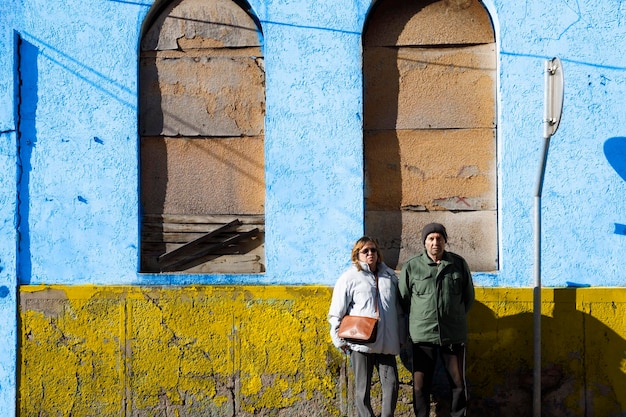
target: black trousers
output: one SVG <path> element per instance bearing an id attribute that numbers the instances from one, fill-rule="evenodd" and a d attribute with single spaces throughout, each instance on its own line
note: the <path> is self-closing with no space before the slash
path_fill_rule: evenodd
<path id="1" fill-rule="evenodd" d="M 443 346 L 429 343 L 413 343 L 412 347 L 413 355 L 413 404 L 416 417 L 428 417 L 430 413 L 430 398 L 437 357 L 441 358 L 449 382 L 452 394 L 450 413 L 451 417 L 459 417 L 466 416 L 467 398 L 468 400 L 465 377 L 465 360 L 466 348 L 465 344 L 456 344 Z"/>

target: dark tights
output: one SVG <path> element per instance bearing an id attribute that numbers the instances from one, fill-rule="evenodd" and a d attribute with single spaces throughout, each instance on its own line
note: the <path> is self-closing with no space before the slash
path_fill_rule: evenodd
<path id="1" fill-rule="evenodd" d="M 416 417 L 428 417 L 430 412 L 430 398 L 437 356 L 440 355 L 452 392 L 452 399 L 450 413 L 451 417 L 459 417 L 466 416 L 467 396 L 465 377 L 465 357 L 466 349 L 464 344 L 458 344 L 442 346 L 428 343 L 413 343 L 413 404 Z"/>

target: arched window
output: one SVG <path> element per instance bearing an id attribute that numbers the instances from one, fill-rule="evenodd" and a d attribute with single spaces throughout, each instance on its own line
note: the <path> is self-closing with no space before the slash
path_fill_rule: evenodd
<path id="1" fill-rule="evenodd" d="M 448 248 L 464 256 L 474 271 L 492 271 L 498 269 L 497 250 L 496 128 L 496 60 L 494 31 L 487 11 L 478 0 L 380 0 L 370 12 L 363 36 L 364 106 L 365 210 L 366 233 L 378 237 L 390 266 L 398 267 L 411 256 L 423 250 L 420 233 L 425 224 L 435 221 L 445 224 L 451 236 Z"/>
<path id="2" fill-rule="evenodd" d="M 265 73 L 258 23 L 244 2 L 228 0 L 179 0 L 167 4 L 146 22 L 140 50 L 140 126 L 142 230 L 141 241 L 141 271 L 146 272 L 184 271 L 188 273 L 264 273 L 264 203 L 265 197 L 264 160 Z"/>

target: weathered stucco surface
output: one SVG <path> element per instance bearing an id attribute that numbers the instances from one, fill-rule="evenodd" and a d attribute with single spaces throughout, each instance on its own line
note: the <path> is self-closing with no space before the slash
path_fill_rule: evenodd
<path id="1" fill-rule="evenodd" d="M 330 342 L 326 315 L 332 291 L 330 287 L 238 286 L 148 287 L 101 287 L 27 286 L 20 290 L 20 415 L 87 416 L 199 416 L 353 416 L 352 381 L 348 362 Z M 543 291 L 543 405 L 546 415 L 558 417 L 592 416 L 619 417 L 626 405 L 626 369 L 623 355 L 626 350 L 626 290 L 564 288 Z M 477 288 L 477 302 L 469 314 L 470 329 L 467 364 L 472 417 L 530 416 L 532 411 L 532 289 Z M 405 350 L 398 358 L 402 388 L 396 416 L 411 416 L 410 357 Z M 438 380 L 434 399 L 441 411 L 447 408 L 445 384 Z M 379 386 L 374 389 L 375 404 L 380 404 Z"/>
<path id="2" fill-rule="evenodd" d="M 390 210 L 398 206 L 407 211 L 433 211 L 440 210 L 463 211 L 496 210 L 496 190 L 495 139 L 492 130 L 449 129 L 451 130 L 417 130 L 385 131 L 368 134 L 365 139 L 365 148 L 370 193 L 367 197 L 369 209 Z M 401 181 L 402 187 L 393 186 L 395 181 Z"/>
<path id="3" fill-rule="evenodd" d="M 336 407 L 337 379 L 327 370 L 328 366 L 339 367 L 339 362 L 327 342 L 327 327 L 324 314 L 330 294 L 329 288 L 271 287 L 192 287 L 188 288 L 90 287 L 26 287 L 21 294 L 21 317 L 23 321 L 21 345 L 22 364 L 21 415 L 72 415 L 129 416 L 172 415 L 184 416 L 211 415 L 219 416 L 250 415 L 288 408 L 295 411 L 294 415 L 306 416 L 310 406 L 327 415 Z"/>
<path id="4" fill-rule="evenodd" d="M 427 48 L 415 43 L 412 47 L 368 47 L 364 55 L 364 75 L 367 79 L 364 113 L 364 129 L 369 130 L 392 129 L 452 129 L 475 128 L 491 129 L 495 127 L 495 86 L 496 64 L 495 43 L 490 44 L 457 46 L 452 48 L 445 45 Z"/>
<path id="5" fill-rule="evenodd" d="M 374 236 L 381 236 L 380 243 L 385 248 L 384 259 L 392 266 L 397 258 L 400 266 L 403 261 L 419 253 L 423 252 L 424 248 L 420 232 L 423 225 L 433 222 L 442 222 L 449 230 L 449 239 L 447 245 L 448 250 L 462 255 L 474 269 L 486 271 L 493 266 L 496 261 L 495 255 L 497 251 L 497 233 L 494 227 L 497 219 L 495 211 L 474 211 L 464 212 L 462 216 L 453 212 L 444 212 L 404 211 L 394 216 L 390 216 L 388 212 L 380 211 L 368 211 L 366 216 L 370 233 Z M 484 239 L 479 247 L 475 239 L 478 235 Z"/>
<path id="6" fill-rule="evenodd" d="M 388 45 L 449 45 L 490 43 L 495 41 L 492 22 L 483 2 L 472 0 L 445 0 L 441 1 L 419 0 L 408 2 L 401 0 L 379 0 L 375 4 L 382 7 L 375 9 L 374 19 L 370 19 L 368 23 L 369 28 L 363 37 L 366 43 L 377 46 Z"/>
<path id="7" fill-rule="evenodd" d="M 208 140 L 204 138 L 157 138 L 151 137 L 142 139 L 141 153 L 143 172 L 146 179 L 143 195 L 145 213 L 204 214 L 208 213 L 237 214 L 255 214 L 264 212 L 264 157 L 262 137 L 250 137 L 222 138 L 218 140 Z"/>
<path id="8" fill-rule="evenodd" d="M 264 111 L 264 71 L 262 67 L 261 49 L 258 47 L 245 49 L 228 49 L 228 53 L 207 49 L 186 51 L 144 52 L 142 56 L 140 70 L 142 86 L 141 105 L 141 133 L 148 136 L 161 135 L 168 137 L 224 137 L 257 136 L 263 134 Z"/>

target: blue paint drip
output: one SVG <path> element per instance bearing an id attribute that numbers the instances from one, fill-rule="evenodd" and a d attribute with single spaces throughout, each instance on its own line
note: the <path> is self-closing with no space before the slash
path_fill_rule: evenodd
<path id="1" fill-rule="evenodd" d="M 97 137 L 93 137 L 95 138 L 93 139 L 96 143 L 103 144 L 104 142 L 103 140 Z"/>
<path id="2" fill-rule="evenodd" d="M 6 298 L 9 294 L 9 290 L 7 286 L 1 286 L 0 289 L 0 298 Z"/>
<path id="3" fill-rule="evenodd" d="M 623 224 L 615 223 L 615 228 L 614 232 L 615 234 L 626 235 L 626 224 Z"/>
<path id="4" fill-rule="evenodd" d="M 78 197 L 77 197 L 79 201 L 83 203 L 87 203 L 87 199 L 86 199 L 83 197 L 79 195 Z"/>

